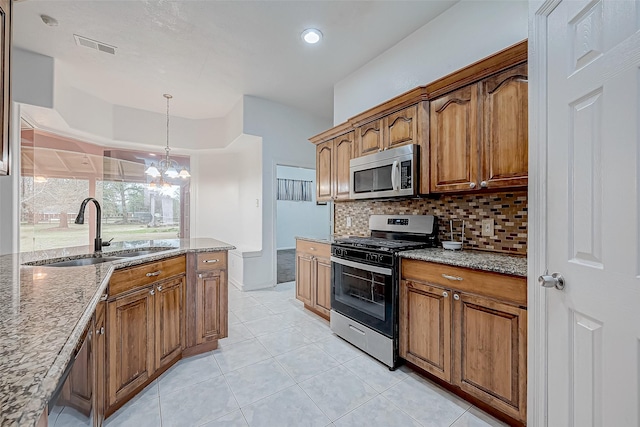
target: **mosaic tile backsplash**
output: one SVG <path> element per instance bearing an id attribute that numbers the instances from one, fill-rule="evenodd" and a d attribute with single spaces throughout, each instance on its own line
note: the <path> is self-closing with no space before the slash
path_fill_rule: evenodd
<path id="1" fill-rule="evenodd" d="M 485 194 L 465 195 L 443 195 L 439 198 L 411 199 L 392 201 L 364 201 L 336 202 L 334 212 L 334 235 L 339 236 L 349 235 L 360 236 L 369 236 L 368 219 L 371 214 L 432 214 L 439 218 L 439 241 L 450 240 L 449 220 L 454 219 L 454 240 L 460 240 L 462 224 L 460 220 L 465 219 L 465 248 L 520 255 L 527 255 L 527 191 L 522 191 Z M 482 220 L 494 218 L 494 237 L 482 236 Z M 347 227 L 347 217 L 351 217 L 352 223 L 351 227 Z"/>

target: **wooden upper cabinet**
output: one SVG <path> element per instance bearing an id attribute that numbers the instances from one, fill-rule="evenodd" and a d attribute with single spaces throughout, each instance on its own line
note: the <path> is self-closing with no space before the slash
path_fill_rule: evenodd
<path id="1" fill-rule="evenodd" d="M 11 97 L 10 90 L 11 83 L 10 74 L 10 57 L 12 38 L 11 39 L 12 13 L 12 0 L 0 0 L 0 43 L 3 43 L 0 47 L 0 175 L 5 175 L 9 173 L 9 133 Z"/>
<path id="2" fill-rule="evenodd" d="M 383 118 L 383 130 L 384 148 L 393 148 L 405 145 L 418 143 L 418 106 L 415 105 L 391 114 Z"/>
<path id="3" fill-rule="evenodd" d="M 328 201 L 332 200 L 333 184 L 332 164 L 333 160 L 333 140 L 316 145 L 316 184 L 317 188 L 316 195 L 316 199 L 318 202 L 323 201 Z"/>
<path id="4" fill-rule="evenodd" d="M 384 148 L 383 133 L 383 119 L 379 119 L 358 127 L 356 130 L 358 151 L 358 156 L 362 156 L 380 151 Z"/>
<path id="5" fill-rule="evenodd" d="M 349 167 L 350 160 L 354 157 L 355 145 L 354 137 L 356 132 L 350 132 L 346 134 L 338 137 L 333 140 L 333 166 L 334 174 L 333 179 L 334 187 L 333 195 L 334 199 L 349 199 L 350 186 Z"/>
<path id="6" fill-rule="evenodd" d="M 483 149 L 483 165 L 481 177 L 486 184 L 485 188 L 493 188 L 519 186 L 527 186 L 528 164 L 528 95 L 527 64 L 525 63 L 483 80 L 480 84 L 482 103 Z"/>
<path id="7" fill-rule="evenodd" d="M 453 382 L 464 391 L 479 398 L 505 413 L 521 421 L 526 421 L 526 392 L 527 314 L 526 310 L 483 297 L 461 293 L 454 293 L 458 297 L 454 304 L 454 324 L 455 336 L 454 343 L 455 361 Z"/>
<path id="8" fill-rule="evenodd" d="M 431 192 L 445 192 L 469 190 L 477 187 L 478 163 L 478 128 L 477 124 L 478 96 L 477 85 L 471 85 L 460 89 L 436 99 L 430 103 L 430 147 Z"/>

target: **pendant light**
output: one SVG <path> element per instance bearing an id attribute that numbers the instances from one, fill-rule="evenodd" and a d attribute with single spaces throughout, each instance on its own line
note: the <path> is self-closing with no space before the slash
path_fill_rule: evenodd
<path id="1" fill-rule="evenodd" d="M 165 158 L 158 162 L 158 168 L 153 162 L 145 171 L 145 173 L 154 179 L 162 176 L 163 175 L 168 178 L 173 179 L 179 177 L 183 179 L 187 179 L 191 176 L 185 166 L 181 168 L 180 172 L 178 172 L 176 167 L 180 167 L 176 161 L 170 158 L 169 133 L 169 102 L 172 97 L 170 94 L 163 94 L 167 101 L 166 114 L 166 137 Z"/>

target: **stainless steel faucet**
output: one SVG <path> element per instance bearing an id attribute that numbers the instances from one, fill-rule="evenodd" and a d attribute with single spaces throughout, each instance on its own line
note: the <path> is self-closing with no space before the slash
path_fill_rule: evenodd
<path id="1" fill-rule="evenodd" d="M 89 201 L 93 201 L 96 207 L 96 236 L 94 244 L 94 248 L 95 252 L 100 252 L 103 246 L 110 246 L 110 241 L 106 242 L 102 242 L 101 235 L 101 207 L 98 201 L 94 198 L 89 197 L 83 200 L 80 207 L 79 212 L 75 220 L 75 224 L 84 224 L 84 214 L 86 206 Z"/>

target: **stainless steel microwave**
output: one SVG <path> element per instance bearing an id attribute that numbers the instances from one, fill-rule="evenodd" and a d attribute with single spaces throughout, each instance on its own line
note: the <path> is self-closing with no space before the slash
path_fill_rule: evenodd
<path id="1" fill-rule="evenodd" d="M 417 145 L 405 145 L 350 160 L 350 199 L 364 199 L 408 196 L 417 195 L 418 178 L 417 174 L 419 170 Z"/>

